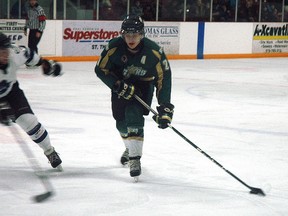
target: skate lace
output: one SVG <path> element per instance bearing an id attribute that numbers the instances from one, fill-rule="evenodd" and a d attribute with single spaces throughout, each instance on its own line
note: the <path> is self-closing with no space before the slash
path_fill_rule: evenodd
<path id="1" fill-rule="evenodd" d="M 130 161 L 129 166 L 130 164 L 130 169 L 131 171 L 135 170 L 139 170 L 140 168 L 140 160 L 130 160 L 129 163 Z"/>
<path id="2" fill-rule="evenodd" d="M 129 153 L 128 149 L 127 149 L 123 152 L 122 157 L 127 158 L 129 158 Z"/>
<path id="3" fill-rule="evenodd" d="M 48 156 L 48 157 L 51 164 L 53 164 L 53 163 L 58 161 L 59 160 L 59 156 L 58 155 L 55 151 Z"/>

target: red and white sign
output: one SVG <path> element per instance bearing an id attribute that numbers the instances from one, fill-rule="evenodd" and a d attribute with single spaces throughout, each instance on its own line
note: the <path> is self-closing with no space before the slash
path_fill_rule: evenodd
<path id="1" fill-rule="evenodd" d="M 120 35 L 121 21 L 110 22 L 100 21 L 102 22 L 96 21 L 63 21 L 63 56 L 95 56 L 100 55 L 103 50 L 107 44 L 109 40 Z"/>
<path id="2" fill-rule="evenodd" d="M 119 36 L 121 27 L 122 21 L 80 21 L 64 20 L 63 23 L 63 56 L 99 56 L 105 47 L 111 39 Z M 163 47 L 166 54 L 179 54 L 179 40 L 180 36 L 179 29 L 179 23 L 159 23 L 147 22 L 144 29 L 146 37 L 154 41 L 161 47 Z"/>

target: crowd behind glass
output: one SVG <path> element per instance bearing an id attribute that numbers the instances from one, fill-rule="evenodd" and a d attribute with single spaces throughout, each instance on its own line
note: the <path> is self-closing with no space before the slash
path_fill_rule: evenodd
<path id="1" fill-rule="evenodd" d="M 136 14 L 141 16 L 146 21 L 194 21 L 217 22 L 288 22 L 288 0 L 38 0 L 38 2 L 44 9 L 48 19 L 69 20 L 122 20 L 126 14 Z M 0 19 L 24 19 L 26 15 L 27 0 L 0 0 Z"/>

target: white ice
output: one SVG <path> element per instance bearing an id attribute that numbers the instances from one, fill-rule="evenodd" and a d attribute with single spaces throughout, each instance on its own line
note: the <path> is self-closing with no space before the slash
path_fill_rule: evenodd
<path id="1" fill-rule="evenodd" d="M 152 118 L 151 114 L 146 117 L 145 130 L 144 153 L 142 160 L 142 174 L 137 184 L 129 175 L 129 169 L 121 166 L 119 162 L 124 146 L 115 128 L 115 123 L 111 115 L 110 102 L 110 91 L 96 76 L 94 72 L 95 62 L 76 62 L 62 63 L 65 74 L 60 77 L 46 77 L 41 74 L 40 69 L 30 70 L 23 68 L 19 71 L 18 78 L 33 109 L 39 120 L 48 130 L 52 143 L 62 158 L 64 173 L 53 172 L 42 151 L 25 133 L 18 128 L 24 141 L 34 153 L 37 160 L 49 176 L 55 190 L 55 196 L 40 204 L 32 202 L 31 197 L 45 192 L 44 187 L 34 173 L 19 145 L 8 127 L 0 126 L 1 155 L 0 160 L 0 216 L 100 216 L 104 215 L 115 216 L 141 215 L 150 216 L 168 215 L 195 216 L 288 216 L 288 208 L 288 62 L 286 58 L 258 59 L 202 60 L 180 60 L 170 61 L 173 73 L 172 101 L 176 107 L 172 125 L 190 140 L 249 186 L 263 189 L 268 195 L 264 197 L 250 194 L 250 189 L 238 181 L 198 151 L 170 128 L 164 130 L 158 129 Z M 154 110 L 157 104 L 155 99 L 152 106 Z"/>

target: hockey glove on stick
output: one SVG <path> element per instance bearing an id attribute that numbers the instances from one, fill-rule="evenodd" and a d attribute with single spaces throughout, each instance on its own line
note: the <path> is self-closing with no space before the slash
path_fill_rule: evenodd
<path id="1" fill-rule="evenodd" d="M 172 121 L 173 114 L 174 110 L 174 105 L 170 103 L 166 103 L 156 107 L 159 115 L 154 115 L 153 118 L 153 120 L 157 123 L 159 128 L 164 129 L 168 127 L 168 123 L 169 125 Z"/>
<path id="2" fill-rule="evenodd" d="M 49 60 L 42 59 L 42 67 L 44 75 L 51 76 L 49 75 L 56 76 L 62 75 L 61 74 L 61 65 L 58 63 L 52 60 L 47 61 Z"/>
<path id="3" fill-rule="evenodd" d="M 127 100 L 130 100 L 133 96 L 135 93 L 135 87 L 134 85 L 125 83 L 122 79 L 121 81 L 117 81 L 114 85 L 112 89 L 112 91 L 122 97 Z"/>

